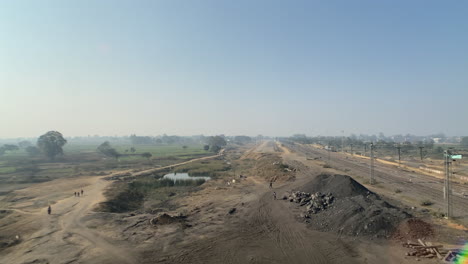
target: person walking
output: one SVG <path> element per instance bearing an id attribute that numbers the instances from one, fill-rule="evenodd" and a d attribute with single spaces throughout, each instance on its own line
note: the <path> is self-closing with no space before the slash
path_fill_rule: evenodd
<path id="1" fill-rule="evenodd" d="M 80 192 L 77 192 L 77 196 L 80 197 Z"/>
<path id="2" fill-rule="evenodd" d="M 276 198 L 276 192 L 273 192 L 274 201 L 275 199 L 276 201 L 277 196 Z"/>
<path id="3" fill-rule="evenodd" d="M 77 194 L 76 193 L 75 191 L 74 194 L 75 198 Z"/>
<path id="4" fill-rule="evenodd" d="M 48 211 L 48 215 L 52 214 L 51 213 L 51 209 L 52 210 L 50 205 L 49 204 L 47 211 Z"/>
<path id="5" fill-rule="evenodd" d="M 272 189 L 272 181 L 270 181 L 269 186 L 270 189 Z"/>
<path id="6" fill-rule="evenodd" d="M 81 190 L 81 196 L 82 194 L 82 197 L 84 192 L 82 188 Z"/>

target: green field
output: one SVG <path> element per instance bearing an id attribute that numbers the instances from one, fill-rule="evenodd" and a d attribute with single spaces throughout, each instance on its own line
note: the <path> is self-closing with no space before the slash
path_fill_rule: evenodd
<path id="1" fill-rule="evenodd" d="M 24 185 L 28 185 L 32 183 L 48 181 L 59 178 L 80 176 L 85 175 L 99 175 L 108 173 L 109 170 L 128 169 L 140 170 L 160 166 L 164 166 L 195 158 L 211 155 L 214 153 L 203 150 L 203 145 L 199 144 L 186 145 L 186 148 L 179 144 L 169 145 L 116 145 L 111 145 L 122 155 L 118 159 L 105 156 L 97 151 L 97 145 L 87 144 L 83 145 L 75 144 L 68 144 L 63 147 L 64 155 L 59 157 L 52 161 L 41 155 L 32 157 L 23 150 L 8 152 L 4 155 L 0 157 L 0 193 L 10 191 Z M 146 152 L 152 153 L 152 157 L 148 159 L 140 155 Z M 134 153 L 129 150 L 133 147 L 136 149 Z"/>

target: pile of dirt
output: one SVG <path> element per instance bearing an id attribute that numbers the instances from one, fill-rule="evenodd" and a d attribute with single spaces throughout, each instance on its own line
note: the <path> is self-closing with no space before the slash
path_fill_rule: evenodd
<path id="1" fill-rule="evenodd" d="M 434 229 L 432 225 L 420 219 L 416 218 L 412 218 L 402 222 L 395 232 L 393 238 L 402 240 L 406 241 L 412 239 L 426 239 L 434 237 Z"/>
<path id="2" fill-rule="evenodd" d="M 329 193 L 333 193 L 333 196 L 337 198 L 349 197 L 363 195 L 367 196 L 372 193 L 365 187 L 353 179 L 349 176 L 336 174 L 335 175 L 321 174 L 312 181 L 308 183 L 302 187 L 302 191 L 312 193 L 316 192 Z"/>
<path id="3" fill-rule="evenodd" d="M 294 181 L 297 169 L 293 167 L 288 164 L 283 163 L 282 159 L 278 155 L 270 153 L 261 153 L 259 157 L 255 161 L 252 168 L 250 169 L 249 173 L 263 178 L 268 181 L 275 182 L 279 182 Z"/>
<path id="4" fill-rule="evenodd" d="M 333 202 L 323 210 L 318 211 L 308 219 L 306 220 L 312 228 L 322 231 L 329 231 L 351 236 L 372 236 L 389 238 L 403 220 L 411 217 L 407 213 L 389 204 L 350 177 L 345 175 L 334 175 L 322 174 L 313 179 L 311 182 L 303 186 L 302 191 L 306 193 L 326 193 L 333 197 Z"/>

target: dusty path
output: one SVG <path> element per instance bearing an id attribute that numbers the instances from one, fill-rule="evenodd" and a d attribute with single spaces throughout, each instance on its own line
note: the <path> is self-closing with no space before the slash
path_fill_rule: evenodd
<path id="1" fill-rule="evenodd" d="M 63 199 L 59 199 L 52 207 L 52 215 L 47 215 L 46 208 L 39 210 L 22 205 L 20 208 L 13 208 L 7 209 L 21 214 L 25 217 L 29 217 L 30 222 L 40 223 L 40 229 L 29 236 L 23 237 L 23 241 L 5 256 L 1 257 L 0 263 L 10 264 L 19 263 L 111 263 L 115 264 L 122 263 L 130 264 L 138 262 L 128 245 L 120 244 L 114 241 L 109 241 L 91 228 L 86 226 L 84 218 L 92 213 L 91 208 L 104 200 L 103 191 L 112 182 L 102 179 L 106 176 L 87 178 L 87 185 L 83 196 L 77 198 L 72 194 Z M 168 166 L 138 172 L 133 175 L 138 176 L 147 173 L 173 167 L 195 161 L 219 157 L 222 153 L 217 155 L 200 158 Z M 66 181 L 57 181 L 62 191 L 68 192 L 69 187 L 63 185 Z M 47 186 L 54 186 L 55 181 L 47 182 Z M 113 174 L 118 175 L 128 171 L 121 171 Z M 46 196 L 39 199 L 47 199 Z"/>

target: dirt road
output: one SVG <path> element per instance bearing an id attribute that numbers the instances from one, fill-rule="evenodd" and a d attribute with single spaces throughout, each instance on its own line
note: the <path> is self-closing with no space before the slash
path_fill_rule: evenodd
<path id="1" fill-rule="evenodd" d="M 40 209 L 34 209 L 31 202 L 20 203 L 16 204 L 17 208 L 8 209 L 18 213 L 29 219 L 25 223 L 34 223 L 40 225 L 39 230 L 28 236 L 23 237 L 23 242 L 16 246 L 15 250 L 1 257 L 0 263 L 10 264 L 19 263 L 72 263 L 76 262 L 83 263 L 123 263 L 130 264 L 139 262 L 130 249 L 130 245 L 107 240 L 92 228 L 85 225 L 85 218 L 93 213 L 91 209 L 97 204 L 104 201 L 103 191 L 112 182 L 102 179 L 105 177 L 86 177 L 80 184 L 85 186 L 83 195 L 79 197 L 73 196 L 72 190 L 79 180 L 58 180 L 30 187 L 21 192 L 38 195 L 33 200 L 58 200 L 52 207 L 52 215 L 47 215 L 46 208 Z M 218 157 L 221 154 L 195 159 L 177 164 L 138 172 L 134 176 L 185 164 L 190 162 Z M 53 199 L 53 193 L 65 191 L 71 195 L 65 194 L 66 198 Z M 22 237 L 21 222 L 18 226 L 14 226 Z M 115 176 L 124 172 L 116 172 Z M 58 188 L 52 188 L 55 184 Z M 50 189 L 49 193 L 46 188 Z"/>

